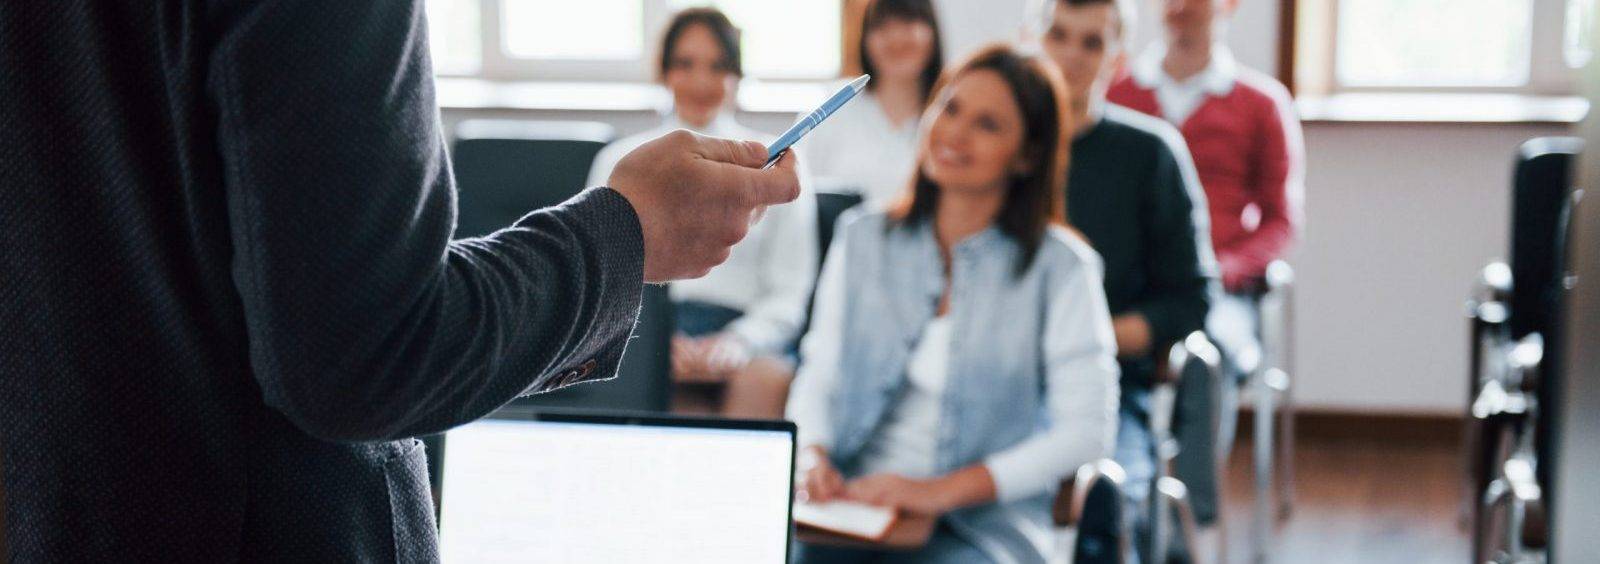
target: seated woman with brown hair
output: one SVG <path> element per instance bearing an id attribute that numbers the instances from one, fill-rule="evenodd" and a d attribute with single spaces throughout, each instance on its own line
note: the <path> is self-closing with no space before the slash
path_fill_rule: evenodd
<path id="1" fill-rule="evenodd" d="M 979 51 L 949 74 L 923 119 L 916 169 L 906 194 L 886 210 L 869 210 L 843 222 L 824 265 L 811 333 L 802 342 L 802 362 L 788 405 L 788 414 L 799 426 L 803 456 L 802 496 L 819 502 L 840 498 L 940 517 L 934 536 L 921 551 L 903 555 L 802 545 L 803 562 L 1046 562 L 1053 549 L 1047 504 L 1059 480 L 1084 463 L 1110 455 L 1117 419 L 1118 367 L 1097 254 L 1064 225 L 1060 186 L 1064 184 L 1068 122 L 1063 81 L 1051 64 L 1001 45 Z"/>

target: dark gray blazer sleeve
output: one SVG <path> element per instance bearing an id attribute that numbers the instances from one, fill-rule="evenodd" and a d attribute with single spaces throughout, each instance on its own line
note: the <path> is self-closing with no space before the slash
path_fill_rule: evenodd
<path id="1" fill-rule="evenodd" d="M 488 238 L 453 242 L 456 193 L 437 118 L 422 1 L 330 2 L 319 0 L 281 0 L 213 6 L 216 37 L 207 89 L 219 115 L 217 127 L 234 249 L 233 274 L 245 314 L 253 369 L 267 402 L 308 433 L 330 440 L 384 440 L 435 432 L 479 418 L 518 395 L 614 375 L 639 307 L 643 265 L 642 233 L 637 217 L 625 198 L 606 188 L 592 189 L 557 208 L 537 211 Z"/>

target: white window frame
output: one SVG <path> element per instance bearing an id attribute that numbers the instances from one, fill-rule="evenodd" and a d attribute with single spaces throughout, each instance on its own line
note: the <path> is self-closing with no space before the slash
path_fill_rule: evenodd
<path id="1" fill-rule="evenodd" d="M 657 78 L 660 35 L 674 12 L 667 0 L 642 0 L 643 48 L 639 58 L 623 60 L 565 60 L 520 58 L 512 56 L 504 49 L 502 39 L 501 0 L 472 0 L 478 2 L 480 17 L 480 63 L 475 72 L 439 73 L 439 76 L 474 78 L 500 82 L 539 81 L 583 82 L 622 82 L 633 83 L 654 82 Z M 787 79 L 764 79 L 765 82 L 813 82 L 835 77 L 814 77 Z"/>
<path id="2" fill-rule="evenodd" d="M 1330 16 L 1325 31 L 1311 36 L 1328 43 L 1324 48 L 1315 50 L 1322 56 L 1317 74 L 1332 93 L 1491 93 L 1560 96 L 1575 95 L 1577 90 L 1576 72 L 1566 66 L 1563 34 L 1567 0 L 1532 0 L 1528 77 L 1526 84 L 1506 86 L 1435 86 L 1431 85 L 1365 86 L 1341 84 L 1337 75 L 1337 50 L 1332 43 L 1338 39 L 1339 0 L 1323 0 L 1328 3 L 1323 7 Z"/>

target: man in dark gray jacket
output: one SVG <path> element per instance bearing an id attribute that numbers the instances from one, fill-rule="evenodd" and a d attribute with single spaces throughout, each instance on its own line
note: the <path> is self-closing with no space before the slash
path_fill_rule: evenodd
<path id="1" fill-rule="evenodd" d="M 6 547 L 11 561 L 318 562 L 437 560 L 422 448 L 412 437 L 471 422 L 517 396 L 613 375 L 638 309 L 641 283 L 699 275 L 718 263 L 743 235 L 753 210 L 797 197 L 793 161 L 763 172 L 764 147 L 679 132 L 647 144 L 619 164 L 607 188 L 593 188 L 561 206 L 533 213 L 489 238 L 453 242 L 454 186 L 438 124 L 421 1 L 65 1 L 0 3 L 0 353 L 0 411 Z"/>

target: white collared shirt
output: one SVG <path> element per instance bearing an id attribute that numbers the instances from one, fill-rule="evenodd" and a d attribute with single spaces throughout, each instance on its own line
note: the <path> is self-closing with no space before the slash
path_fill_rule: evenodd
<path id="1" fill-rule="evenodd" d="M 1162 66 L 1168 47 L 1158 40 L 1138 57 L 1132 69 L 1133 80 L 1140 86 L 1154 91 L 1164 119 L 1179 127 L 1203 104 L 1207 96 L 1225 96 L 1231 92 L 1238 77 L 1238 65 L 1231 52 L 1226 46 L 1219 43 L 1212 46 L 1211 60 L 1205 69 L 1181 83 L 1167 74 Z"/>
<path id="2" fill-rule="evenodd" d="M 899 196 L 909 184 L 913 170 L 918 130 L 918 119 L 909 119 L 898 125 L 892 123 L 877 97 L 870 92 L 863 92 L 858 99 L 845 105 L 812 131 L 800 145 L 799 155 L 817 177 L 817 191 L 859 193 L 869 205 L 876 205 Z"/>
<path id="3" fill-rule="evenodd" d="M 740 310 L 744 314 L 725 329 L 762 353 L 779 354 L 798 337 L 819 263 L 815 196 L 810 187 L 810 176 L 803 158 L 800 163 L 801 196 L 793 202 L 769 208 L 759 222 L 752 226 L 744 240 L 734 246 L 727 261 L 702 278 L 673 282 L 669 291 L 673 301 L 699 301 Z M 690 128 L 674 115 L 668 115 L 657 128 L 613 142 L 597 153 L 586 185 L 595 186 L 605 185 L 617 162 L 638 146 L 676 129 L 691 129 L 703 134 L 730 139 L 771 142 L 773 135 L 743 127 L 730 117 L 721 115 L 705 128 Z"/>

